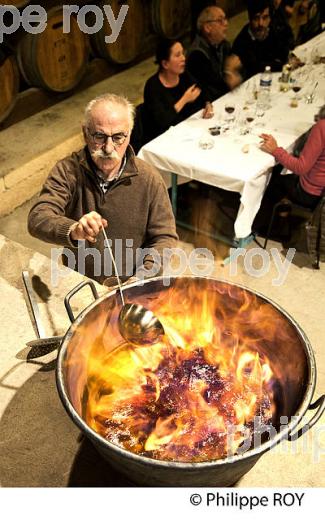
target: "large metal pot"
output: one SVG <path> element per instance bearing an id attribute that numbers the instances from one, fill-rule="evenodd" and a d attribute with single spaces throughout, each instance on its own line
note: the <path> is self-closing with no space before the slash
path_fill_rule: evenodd
<path id="1" fill-rule="evenodd" d="M 271 319 L 278 323 L 277 342 L 272 344 L 265 341 L 262 346 L 272 364 L 272 368 L 282 382 L 277 391 L 277 416 L 273 424 L 277 431 L 274 437 L 241 454 L 209 462 L 186 463 L 161 461 L 139 456 L 117 446 L 103 438 L 89 427 L 83 419 L 85 376 L 80 369 L 80 358 L 85 365 L 90 348 L 96 338 L 105 339 L 106 349 L 112 350 L 121 343 L 113 317 L 121 306 L 118 294 L 114 291 L 99 298 L 92 282 L 84 282 L 67 295 L 65 302 L 70 319 L 73 323 L 64 338 L 59 352 L 57 368 L 57 385 L 60 397 L 68 413 L 74 422 L 91 441 L 107 461 L 116 469 L 132 480 L 142 485 L 167 486 L 228 486 L 233 484 L 252 468 L 262 454 L 273 447 L 283 439 L 294 440 L 314 425 L 321 416 L 325 408 L 325 396 L 320 397 L 317 401 L 311 404 L 316 382 L 316 369 L 314 355 L 309 341 L 297 323 L 280 307 L 263 296 L 244 287 L 212 278 L 183 277 L 167 279 L 171 287 L 175 287 L 180 281 L 190 288 L 194 285 L 200 290 L 218 291 L 223 295 L 222 301 L 231 303 L 231 307 L 235 313 L 237 302 L 241 304 L 237 296 L 249 295 L 253 296 L 258 305 L 264 305 L 269 307 Z M 165 296 L 168 289 L 165 277 L 148 280 L 141 284 L 137 282 L 125 288 L 125 296 L 128 301 L 141 303 L 148 308 Z M 75 319 L 70 304 L 71 297 L 88 283 L 91 287 L 96 300 Z M 297 431 L 297 427 L 308 409 L 318 409 L 303 429 Z M 284 328 L 291 338 L 290 345 L 281 341 L 281 332 Z M 287 426 L 279 428 L 281 416 L 287 416 L 289 420 Z"/>

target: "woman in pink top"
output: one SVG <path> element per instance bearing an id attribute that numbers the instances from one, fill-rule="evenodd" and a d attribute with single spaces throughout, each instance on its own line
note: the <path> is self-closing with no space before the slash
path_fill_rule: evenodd
<path id="1" fill-rule="evenodd" d="M 286 168 L 293 171 L 295 175 L 279 175 L 279 173 L 274 173 L 267 191 L 272 198 L 274 203 L 286 197 L 292 201 L 305 207 L 313 209 L 315 208 L 319 200 L 325 192 L 325 104 L 315 118 L 316 123 L 311 129 L 307 140 L 299 156 L 295 157 L 287 152 L 279 146 L 273 136 L 269 134 L 261 134 L 262 141 L 261 148 L 264 151 L 274 156 L 277 161 Z"/>

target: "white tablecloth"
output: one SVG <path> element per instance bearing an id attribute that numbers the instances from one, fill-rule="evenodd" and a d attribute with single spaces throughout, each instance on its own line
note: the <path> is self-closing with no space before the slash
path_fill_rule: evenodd
<path id="1" fill-rule="evenodd" d="M 260 206 L 262 198 L 268 182 L 270 170 L 275 164 L 273 157 L 259 150 L 259 134 L 263 132 L 272 133 L 280 145 L 290 151 L 296 139 L 313 124 L 314 116 L 321 105 L 325 103 L 325 85 L 324 64 L 309 66 L 308 73 L 308 84 L 313 85 L 318 81 L 314 102 L 306 105 L 303 97 L 306 86 L 302 90 L 298 108 L 292 108 L 290 104 L 294 94 L 291 90 L 287 92 L 279 92 L 279 74 L 273 74 L 271 97 L 271 107 L 262 118 L 256 118 L 253 124 L 252 133 L 247 135 L 241 135 L 238 129 L 213 138 L 214 148 L 204 150 L 199 147 L 200 138 L 208 132 L 208 128 L 217 124 L 225 117 L 224 107 L 228 100 L 237 107 L 235 111 L 238 120 L 246 114 L 243 108 L 252 84 L 259 80 L 258 76 L 252 78 L 237 89 L 214 102 L 214 120 L 203 120 L 200 113 L 196 114 L 145 145 L 139 152 L 139 157 L 158 168 L 163 173 L 173 173 L 214 186 L 241 193 L 241 202 L 234 227 L 236 238 L 244 238 L 250 234 L 253 221 Z M 296 54 L 306 60 L 310 58 L 313 49 L 317 47 L 321 55 L 325 56 L 325 32 L 306 44 L 296 48 Z"/>

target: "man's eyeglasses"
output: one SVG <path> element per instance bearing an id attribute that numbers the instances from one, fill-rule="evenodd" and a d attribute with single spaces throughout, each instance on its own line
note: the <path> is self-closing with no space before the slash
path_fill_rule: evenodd
<path id="1" fill-rule="evenodd" d="M 206 23 L 215 23 L 222 24 L 222 25 L 226 24 L 228 20 L 227 17 L 222 17 L 222 18 L 207 20 Z"/>
<path id="2" fill-rule="evenodd" d="M 121 146 L 125 141 L 128 136 L 128 133 L 121 132 L 113 134 L 114 135 L 109 135 L 99 132 L 91 133 L 88 129 L 88 132 L 95 144 L 102 146 L 107 144 L 108 139 L 112 138 L 111 139 L 113 143 L 113 145 L 117 146 Z"/>

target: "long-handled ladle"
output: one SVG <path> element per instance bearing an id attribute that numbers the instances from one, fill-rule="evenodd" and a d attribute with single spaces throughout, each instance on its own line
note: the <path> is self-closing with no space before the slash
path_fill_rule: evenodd
<path id="1" fill-rule="evenodd" d="M 122 307 L 118 319 L 119 330 L 123 338 L 130 343 L 139 346 L 151 345 L 159 341 L 165 333 L 163 326 L 157 317 L 153 313 L 153 312 L 147 309 L 140 304 L 132 303 L 125 303 L 123 291 L 119 275 L 113 253 L 104 228 L 102 228 L 105 244 L 109 251 L 114 268 L 122 303 Z"/>

